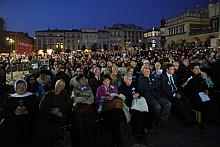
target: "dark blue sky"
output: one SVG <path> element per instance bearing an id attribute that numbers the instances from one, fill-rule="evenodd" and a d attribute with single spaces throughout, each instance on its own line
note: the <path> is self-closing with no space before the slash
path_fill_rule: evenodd
<path id="1" fill-rule="evenodd" d="M 85 28 L 102 28 L 105 26 L 110 26 L 115 23 L 132 23 L 143 27 L 146 29 L 152 27 L 156 27 L 160 25 L 160 20 L 162 17 L 167 18 L 174 16 L 181 13 L 185 9 L 194 7 L 196 4 L 196 0 L 0 0 L 0 15 L 6 22 L 7 30 L 14 31 L 28 32 L 32 37 L 35 31 L 44 30 L 48 28 L 54 29 L 56 28 L 60 29 Z M 206 6 L 209 0 L 197 0 L 201 6 Z"/>

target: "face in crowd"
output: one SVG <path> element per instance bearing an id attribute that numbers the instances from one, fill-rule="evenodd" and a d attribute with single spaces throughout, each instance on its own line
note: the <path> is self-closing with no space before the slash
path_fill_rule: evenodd
<path id="1" fill-rule="evenodd" d="M 96 67 L 94 70 L 94 72 L 95 76 L 100 77 L 101 73 L 101 71 L 99 67 Z"/>
<path id="2" fill-rule="evenodd" d="M 130 86 L 132 83 L 132 75 L 130 74 L 128 74 L 124 76 L 124 81 L 127 86 Z"/>
<path id="3" fill-rule="evenodd" d="M 175 66 L 169 66 L 166 71 L 168 74 L 173 75 L 175 70 L 174 67 Z"/>
<path id="4" fill-rule="evenodd" d="M 65 89 L 65 81 L 63 80 L 58 80 L 55 85 L 55 91 L 56 93 L 60 93 L 61 91 Z"/>
<path id="5" fill-rule="evenodd" d="M 197 65 L 193 67 L 191 71 L 196 75 L 200 73 L 200 69 L 199 65 Z"/>
<path id="6" fill-rule="evenodd" d="M 150 69 L 146 67 L 144 67 L 143 69 L 142 67 L 142 72 L 145 77 L 149 77 L 150 75 Z"/>
<path id="7" fill-rule="evenodd" d="M 25 82 L 19 81 L 16 85 L 16 92 L 20 95 L 22 95 L 26 93 L 27 88 Z"/>
<path id="8" fill-rule="evenodd" d="M 103 84 L 105 87 L 109 87 L 111 82 L 111 79 L 109 78 L 104 78 L 103 83 Z"/>

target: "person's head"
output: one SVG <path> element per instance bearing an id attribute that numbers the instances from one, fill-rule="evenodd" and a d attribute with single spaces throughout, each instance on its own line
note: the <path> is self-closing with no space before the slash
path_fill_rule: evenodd
<path id="1" fill-rule="evenodd" d="M 135 73 L 134 72 L 134 68 L 132 66 L 128 66 L 127 68 L 127 72 L 131 74 Z"/>
<path id="2" fill-rule="evenodd" d="M 143 66 L 141 70 L 141 71 L 145 77 L 149 77 L 151 73 L 150 70 L 150 68 Z"/>
<path id="3" fill-rule="evenodd" d="M 155 68 L 158 69 L 162 68 L 161 67 L 161 64 L 158 62 L 155 63 Z"/>
<path id="4" fill-rule="evenodd" d="M 109 87 L 110 84 L 112 80 L 110 76 L 108 75 L 104 75 L 102 78 L 102 83 L 105 87 Z"/>
<path id="5" fill-rule="evenodd" d="M 189 64 L 189 59 L 188 58 L 184 58 L 182 62 L 184 64 L 182 65 L 188 66 Z"/>
<path id="6" fill-rule="evenodd" d="M 100 77 L 101 73 L 101 71 L 99 67 L 95 67 L 97 68 L 94 68 L 94 72 L 95 76 Z"/>
<path id="7" fill-rule="evenodd" d="M 81 74 L 76 77 L 76 82 L 77 80 L 80 85 L 85 85 L 83 86 L 88 85 L 88 81 L 85 76 L 84 74 Z"/>
<path id="8" fill-rule="evenodd" d="M 130 67 L 131 65 L 134 69 L 137 65 L 138 64 L 134 61 L 131 61 L 130 63 Z"/>
<path id="9" fill-rule="evenodd" d="M 14 89 L 17 94 L 22 95 L 26 93 L 27 89 L 27 84 L 25 80 L 21 79 L 17 81 L 16 81 L 14 85 Z"/>
<path id="10" fill-rule="evenodd" d="M 175 74 L 174 73 L 174 65 L 172 64 L 167 64 L 166 67 L 166 72 L 171 75 Z"/>
<path id="11" fill-rule="evenodd" d="M 112 67 L 112 63 L 113 62 L 109 61 L 107 63 L 107 68 L 111 68 Z"/>
<path id="12" fill-rule="evenodd" d="M 124 81 L 127 86 L 130 86 L 132 83 L 132 74 L 128 73 L 126 73 L 124 77 Z"/>
<path id="13" fill-rule="evenodd" d="M 65 89 L 65 81 L 62 79 L 58 80 L 55 84 L 55 91 L 56 93 L 60 93 L 61 91 Z"/>
<path id="14" fill-rule="evenodd" d="M 191 71 L 196 75 L 200 73 L 200 64 L 198 63 L 192 63 L 190 66 Z"/>
<path id="15" fill-rule="evenodd" d="M 179 69 L 179 62 L 178 61 L 174 61 L 173 66 L 174 64 L 174 69 L 177 70 Z"/>
<path id="16" fill-rule="evenodd" d="M 66 66 L 63 64 L 59 64 L 59 71 L 65 72 L 66 70 Z"/>
<path id="17" fill-rule="evenodd" d="M 77 68 L 76 70 L 76 74 L 77 76 L 81 74 L 84 74 L 84 72 L 82 68 Z"/>
<path id="18" fill-rule="evenodd" d="M 119 74 L 118 73 L 118 67 L 119 66 L 116 65 L 112 66 L 112 73 L 115 75 Z"/>
<path id="19" fill-rule="evenodd" d="M 36 74 L 32 74 L 27 77 L 27 81 L 28 85 L 35 85 L 37 82 L 37 77 L 36 79 L 37 75 Z"/>

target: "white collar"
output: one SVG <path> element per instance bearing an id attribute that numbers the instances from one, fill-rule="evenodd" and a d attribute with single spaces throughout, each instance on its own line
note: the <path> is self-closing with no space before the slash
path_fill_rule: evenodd
<path id="1" fill-rule="evenodd" d="M 166 72 L 166 73 L 169 79 L 172 75 Z"/>
<path id="2" fill-rule="evenodd" d="M 24 97 L 32 95 L 34 93 L 26 92 L 25 94 L 21 95 L 17 93 L 12 94 L 11 97 Z"/>

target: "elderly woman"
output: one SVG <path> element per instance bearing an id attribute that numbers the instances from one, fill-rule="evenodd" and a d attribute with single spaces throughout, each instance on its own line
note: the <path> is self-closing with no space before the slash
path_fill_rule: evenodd
<path id="1" fill-rule="evenodd" d="M 118 107 L 114 107 L 106 109 L 105 108 L 105 104 L 106 106 L 108 102 L 112 101 L 116 101 L 116 97 L 115 99 L 114 94 L 115 96 L 118 92 L 118 90 L 116 86 L 110 85 L 111 81 L 111 77 L 108 75 L 104 75 L 102 79 L 102 85 L 97 88 L 96 98 L 96 102 L 99 104 L 102 104 L 104 100 L 105 101 L 103 107 L 104 105 L 104 112 L 101 114 L 104 119 L 104 121 L 108 122 L 111 128 L 112 142 L 111 140 L 112 146 L 117 145 L 119 145 L 119 138 L 121 133 L 120 130 L 120 125 L 123 120 L 123 118 L 125 119 L 124 113 L 122 109 Z"/>
<path id="2" fill-rule="evenodd" d="M 38 105 L 39 103 L 35 95 L 29 92 L 27 92 L 27 84 L 25 80 L 21 79 L 21 80 L 16 81 L 14 85 L 14 89 L 16 93 L 12 94 L 8 100 L 4 102 L 3 109 L 3 118 L 5 118 L 1 121 L 3 128 L 4 129 L 0 131 L 0 133 L 3 133 L 5 138 L 2 139 L 3 143 L 1 141 L 1 146 L 14 147 L 25 147 L 30 146 L 30 142 L 32 134 L 32 130 L 36 115 L 38 111 Z"/>
<path id="3" fill-rule="evenodd" d="M 88 80 L 86 78 L 84 74 L 81 74 L 76 77 L 76 80 L 78 83 L 77 87 L 74 87 L 71 98 L 72 97 L 73 98 L 75 109 L 74 107 L 73 114 L 72 126 L 73 139 L 72 144 L 73 142 L 74 146 L 80 147 L 87 146 L 94 146 L 94 138 L 93 138 L 95 126 L 95 113 L 91 105 L 92 104 L 94 103 L 94 96 L 91 88 L 88 84 Z"/>

